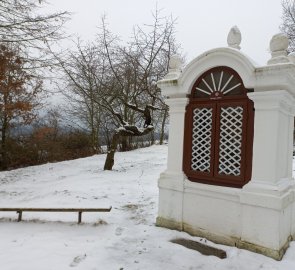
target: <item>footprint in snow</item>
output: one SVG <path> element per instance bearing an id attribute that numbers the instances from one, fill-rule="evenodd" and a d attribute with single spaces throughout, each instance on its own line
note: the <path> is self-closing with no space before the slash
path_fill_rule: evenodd
<path id="1" fill-rule="evenodd" d="M 266 263 L 261 265 L 260 264 L 260 269 L 263 270 L 277 270 L 277 268 L 276 268 L 270 264 Z"/>
<path id="2" fill-rule="evenodd" d="M 116 229 L 115 233 L 118 237 L 119 236 L 122 234 L 123 230 L 123 228 L 119 227 L 117 228 Z"/>
<path id="3" fill-rule="evenodd" d="M 87 256 L 85 253 L 84 255 L 80 255 L 75 257 L 70 265 L 70 267 L 75 267 L 84 260 L 85 260 Z"/>

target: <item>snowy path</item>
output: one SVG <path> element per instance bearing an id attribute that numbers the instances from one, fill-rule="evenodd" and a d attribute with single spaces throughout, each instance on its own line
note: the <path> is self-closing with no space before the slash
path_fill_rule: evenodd
<path id="1" fill-rule="evenodd" d="M 192 270 L 201 269 L 274 270 L 295 270 L 295 242 L 292 242 L 283 260 L 278 262 L 266 257 L 232 247 L 214 245 L 227 251 L 228 258 L 223 260 L 210 256 L 204 256 L 197 252 L 168 242 L 173 238 L 182 237 L 190 239 L 200 239 L 184 233 L 161 228 L 155 227 L 158 194 L 157 181 L 159 174 L 165 169 L 167 146 L 155 146 L 126 153 L 117 153 L 114 171 L 105 173 L 102 169 L 105 156 L 101 155 L 82 159 L 26 168 L 0 173 L 0 206 L 47 207 L 99 207 L 113 205 L 111 213 L 83 213 L 83 224 L 78 226 L 75 213 L 23 213 L 24 222 L 16 223 L 17 214 L 0 212 L 0 270 L 51 270 L 78 269 L 89 270 L 99 269 L 108 270 L 133 269 L 170 270 L 187 269 Z"/>

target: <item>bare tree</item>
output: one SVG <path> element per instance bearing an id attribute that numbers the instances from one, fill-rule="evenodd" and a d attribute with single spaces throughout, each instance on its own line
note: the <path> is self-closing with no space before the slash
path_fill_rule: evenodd
<path id="1" fill-rule="evenodd" d="M 283 21 L 280 27 L 280 30 L 286 34 L 289 38 L 289 50 L 290 52 L 294 52 L 295 50 L 295 1 L 293 0 L 283 0 L 282 3 L 283 12 L 282 17 L 282 21 Z"/>
<path id="2" fill-rule="evenodd" d="M 132 40 L 124 45 L 120 39 L 109 31 L 103 17 L 99 35 L 95 43 L 85 47 L 77 46 L 77 50 L 69 55 L 66 60 L 59 59 L 60 64 L 67 79 L 69 94 L 78 97 L 77 101 L 85 108 L 89 107 L 88 102 L 93 104 L 103 116 L 102 121 L 107 119 L 113 130 L 107 133 L 110 144 L 104 168 L 106 170 L 111 170 L 114 164 L 114 157 L 119 142 L 128 142 L 127 138 L 140 137 L 148 134 L 154 130 L 153 121 L 154 112 L 168 110 L 162 99 L 160 90 L 156 85 L 157 81 L 164 76 L 167 72 L 170 55 L 176 53 L 179 48 L 174 38 L 174 32 L 175 20 L 170 17 L 161 17 L 157 10 L 154 15 L 154 21 L 152 25 L 138 26 L 134 28 Z M 109 138 L 111 132 L 113 138 Z"/>
<path id="3" fill-rule="evenodd" d="M 16 125 L 26 124 L 30 124 L 36 115 L 36 109 L 40 103 L 40 94 L 43 90 L 42 81 L 46 77 L 45 68 L 54 66 L 54 57 L 48 53 L 48 47 L 63 37 L 62 27 L 68 19 L 68 12 L 59 12 L 47 14 L 41 9 L 47 1 L 39 0 L 1 0 L 0 4 L 0 94 L 1 148 L 1 167 L 6 168 L 8 156 L 7 141 L 11 128 Z"/>
<path id="4" fill-rule="evenodd" d="M 95 152 L 100 151 L 100 142 L 99 135 L 102 116 L 106 113 L 102 108 L 100 100 L 107 97 L 104 90 L 103 85 L 100 81 L 103 81 L 103 76 L 105 76 L 105 70 L 104 59 L 101 58 L 96 47 L 90 43 L 84 46 L 81 43 L 79 39 L 75 44 L 76 46 L 76 50 L 68 53 L 68 55 L 62 59 L 56 55 L 62 71 L 61 75 L 62 81 L 58 85 L 59 90 L 63 93 L 69 103 L 68 110 L 69 117 L 71 120 L 76 119 L 76 124 L 90 133 L 92 143 L 92 147 Z"/>
<path id="5" fill-rule="evenodd" d="M 174 33 L 174 28 L 175 22 L 173 18 L 161 17 L 158 10 L 153 14 L 154 21 L 152 25 L 146 25 L 143 28 L 138 26 L 134 28 L 132 41 L 127 46 L 123 47 L 118 44 L 118 40 L 107 30 L 104 19 L 102 25 L 102 33 L 99 37 L 103 42 L 104 52 L 108 60 L 117 90 L 113 92 L 113 100 L 118 103 L 109 104 L 113 110 L 113 116 L 119 120 L 119 127 L 114 131 L 111 148 L 109 149 L 104 168 L 106 170 L 111 170 L 114 163 L 114 154 L 117 148 L 118 139 L 121 137 L 130 137 L 146 135 L 154 130 L 152 115 L 154 110 L 167 110 L 167 106 L 163 102 L 160 90 L 155 83 L 166 74 L 170 55 L 175 53 L 179 48 L 175 42 Z M 130 111 L 141 115 L 144 120 L 143 126 L 139 127 L 140 122 L 135 123 L 130 122 L 130 118 L 126 117 L 126 112 Z M 114 105 L 118 107 L 123 107 L 123 113 L 119 114 L 114 108 Z"/>
<path id="6" fill-rule="evenodd" d="M 41 9 L 48 3 L 44 0 L 2 0 L 0 3 L 0 40 L 2 43 L 13 44 L 17 44 L 20 49 L 26 52 L 27 55 L 26 64 L 23 68 L 30 69 L 42 68 L 50 66 L 53 64 L 53 57 L 49 54 L 47 49 L 50 44 L 59 40 L 64 37 L 63 26 L 68 19 L 69 13 L 67 12 L 58 12 L 47 14 Z"/>

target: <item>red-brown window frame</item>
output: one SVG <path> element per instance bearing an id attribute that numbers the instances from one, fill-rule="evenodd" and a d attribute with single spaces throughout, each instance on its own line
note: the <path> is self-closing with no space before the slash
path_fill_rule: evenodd
<path id="1" fill-rule="evenodd" d="M 237 72 L 227 67 L 217 67 L 209 70 L 199 77 L 192 88 L 191 94 L 189 96 L 190 101 L 186 108 L 185 119 L 184 144 L 183 166 L 183 170 L 189 180 L 196 182 L 214 185 L 226 186 L 240 188 L 250 181 L 252 170 L 252 153 L 253 145 L 254 123 L 254 106 L 252 101 L 248 98 L 247 93 L 252 91 L 250 89 L 246 89 L 242 83 L 243 91 L 242 95 L 228 96 L 224 96 L 218 99 L 206 98 L 195 98 L 193 93 L 200 80 L 210 72 L 214 72 L 216 70 L 229 70 L 242 81 Z M 241 165 L 240 169 L 241 173 L 239 176 L 221 175 L 218 173 L 219 153 L 219 141 L 220 135 L 218 131 L 220 123 L 220 113 L 221 107 L 234 106 L 243 106 L 243 117 L 241 159 Z M 211 148 L 210 173 L 205 172 L 195 171 L 191 169 L 192 148 L 192 141 L 193 123 L 192 118 L 193 110 L 198 107 L 201 108 L 208 107 L 212 108 L 212 125 Z"/>

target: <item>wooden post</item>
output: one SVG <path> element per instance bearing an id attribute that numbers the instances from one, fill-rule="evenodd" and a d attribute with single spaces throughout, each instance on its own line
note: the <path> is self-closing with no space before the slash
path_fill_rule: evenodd
<path id="1" fill-rule="evenodd" d="M 78 224 L 80 224 L 82 220 L 82 213 L 80 210 L 78 213 Z"/>
<path id="2" fill-rule="evenodd" d="M 18 215 L 19 213 L 18 217 L 18 221 L 19 223 L 22 219 L 22 211 L 17 211 Z"/>

